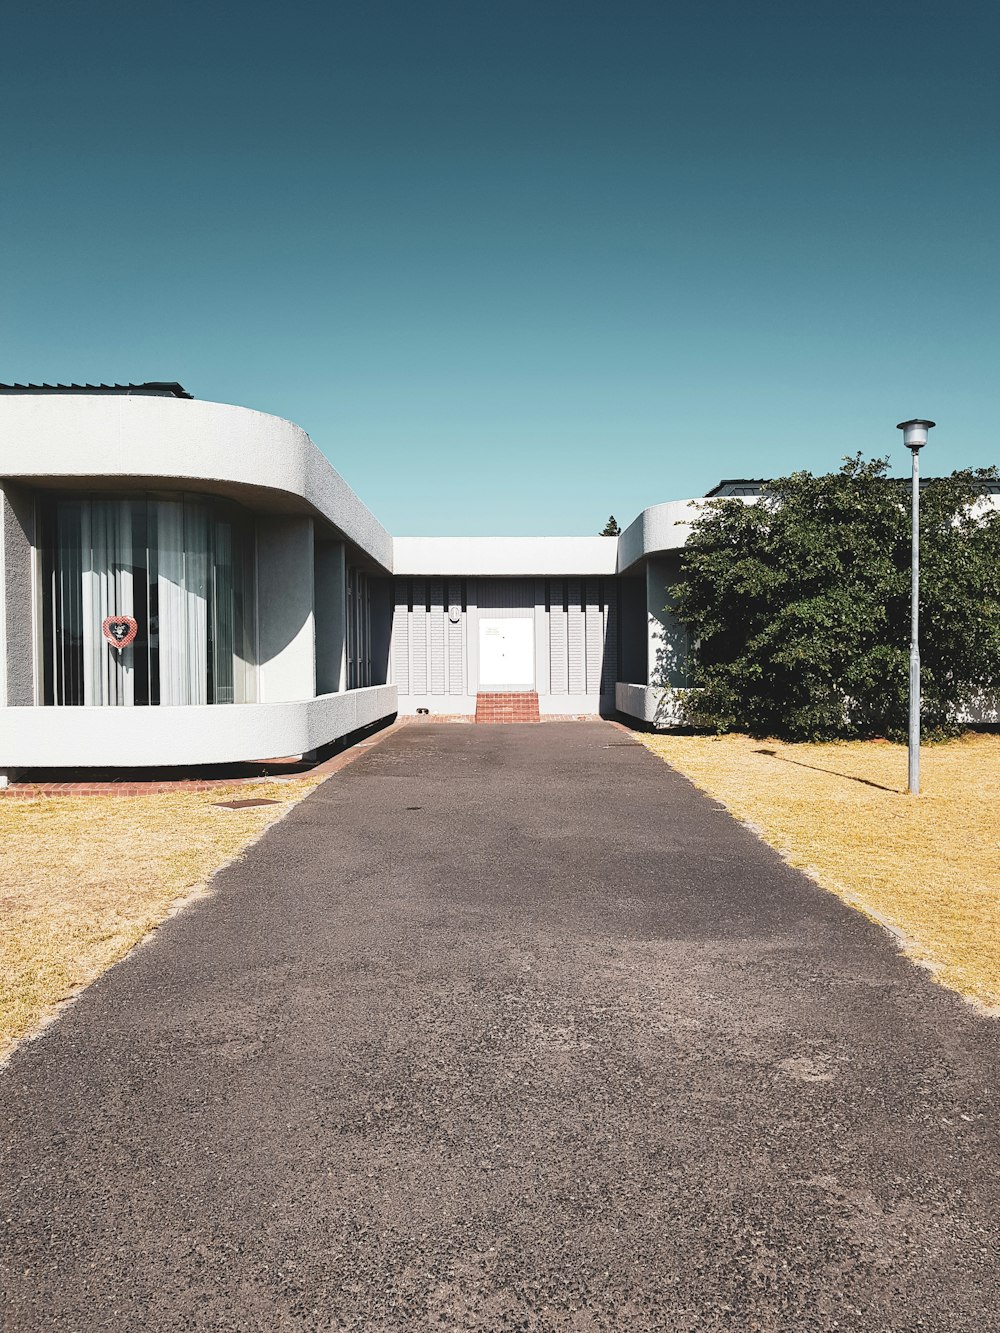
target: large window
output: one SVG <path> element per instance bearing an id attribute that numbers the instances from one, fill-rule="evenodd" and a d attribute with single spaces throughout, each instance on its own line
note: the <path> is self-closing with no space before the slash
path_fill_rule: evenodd
<path id="1" fill-rule="evenodd" d="M 370 590 L 368 575 L 353 566 L 347 566 L 347 625 L 348 689 L 370 686 L 372 681 Z"/>
<path id="2" fill-rule="evenodd" d="M 42 631 L 45 704 L 67 705 L 217 704 L 255 700 L 253 533 L 249 519 L 236 505 L 185 495 L 126 497 L 60 496 L 42 505 Z M 106 619 L 131 617 L 137 623 L 134 641 L 119 649 L 102 632 Z"/>

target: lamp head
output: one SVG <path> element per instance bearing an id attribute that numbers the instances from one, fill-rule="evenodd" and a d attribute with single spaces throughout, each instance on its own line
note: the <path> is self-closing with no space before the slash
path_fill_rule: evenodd
<path id="1" fill-rule="evenodd" d="M 904 445 L 912 451 L 916 451 L 925 446 L 927 442 L 929 429 L 935 426 L 935 422 L 923 419 L 915 419 L 897 424 L 897 428 L 904 432 Z"/>

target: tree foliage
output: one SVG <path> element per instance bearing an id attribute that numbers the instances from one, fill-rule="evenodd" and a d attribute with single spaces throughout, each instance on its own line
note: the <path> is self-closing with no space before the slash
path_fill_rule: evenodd
<path id="1" fill-rule="evenodd" d="M 687 722 L 721 731 L 736 729 L 793 740 L 905 735 L 907 722 L 910 597 L 911 514 L 909 483 L 888 477 L 888 460 L 863 461 L 860 455 L 847 459 L 839 472 L 818 477 L 803 471 L 774 481 L 755 505 L 728 498 L 708 504 L 684 550 L 673 612 L 689 633 L 691 690 L 682 701 Z M 998 477 L 994 469 L 958 472 L 926 482 L 921 491 L 921 680 L 924 735 L 953 734 L 963 709 L 1000 692 L 1000 513 L 983 502 L 984 482 Z"/>
<path id="2" fill-rule="evenodd" d="M 611 514 L 604 527 L 599 535 L 604 536 L 618 536 L 621 530 L 614 515 Z"/>

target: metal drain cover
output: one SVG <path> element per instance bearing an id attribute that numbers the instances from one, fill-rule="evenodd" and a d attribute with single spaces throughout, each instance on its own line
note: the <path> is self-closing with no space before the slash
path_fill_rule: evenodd
<path id="1" fill-rule="evenodd" d="M 273 799 L 263 798 L 252 798 L 212 803 L 216 808 L 233 809 L 240 809 L 278 804 L 279 802 Z"/>

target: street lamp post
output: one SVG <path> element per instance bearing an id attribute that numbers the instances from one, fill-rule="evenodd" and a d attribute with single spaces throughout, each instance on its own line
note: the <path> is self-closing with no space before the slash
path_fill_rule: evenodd
<path id="1" fill-rule="evenodd" d="M 927 444 L 928 430 L 936 425 L 932 420 L 915 419 L 898 424 L 897 428 L 903 430 L 904 445 L 912 451 L 911 495 L 912 531 L 911 562 L 911 631 L 909 665 L 908 791 L 915 796 L 919 793 L 920 728 L 919 587 L 919 450 Z"/>

